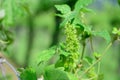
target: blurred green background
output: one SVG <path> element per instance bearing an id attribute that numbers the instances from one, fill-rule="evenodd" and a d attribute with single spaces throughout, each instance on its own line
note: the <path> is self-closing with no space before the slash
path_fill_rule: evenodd
<path id="1" fill-rule="evenodd" d="M 35 62 L 35 59 L 39 56 L 42 51 L 47 49 L 54 45 L 58 44 L 58 42 L 62 40 L 63 33 L 59 27 L 60 21 L 61 23 L 61 18 L 55 16 L 56 12 L 57 12 L 54 7 L 55 4 L 65 4 L 65 3 L 69 5 L 73 8 L 74 4 L 77 0 L 25 0 L 27 1 L 24 0 L 29 7 L 30 11 L 33 14 L 30 16 L 29 17 L 26 12 L 25 15 L 17 20 L 15 26 L 9 29 L 13 32 L 14 36 L 13 34 L 14 41 L 13 44 L 9 45 L 5 53 L 6 56 L 15 64 L 19 67 L 34 66 Z M 111 31 L 113 27 L 120 27 L 120 7 L 118 4 L 117 0 L 96 0 L 87 7 L 91 9 L 95 12 L 85 14 L 86 20 L 89 25 L 93 26 L 94 29 L 100 31 L 98 30 L 103 30 L 105 29 L 109 31 Z M 104 75 L 104 80 L 120 80 L 120 44 L 119 42 L 115 42 L 111 48 L 108 52 L 108 53 L 102 60 L 101 69 L 101 73 L 105 74 Z M 96 51 L 100 52 L 104 49 L 105 45 L 105 40 L 104 40 L 100 38 L 94 38 L 94 42 L 93 44 Z M 89 51 L 89 46 L 88 49 Z"/>

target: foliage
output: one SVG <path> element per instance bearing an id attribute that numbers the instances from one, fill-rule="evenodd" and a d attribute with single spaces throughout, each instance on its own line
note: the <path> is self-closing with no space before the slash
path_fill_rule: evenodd
<path id="1" fill-rule="evenodd" d="M 63 18 L 63 20 L 60 24 L 61 28 L 64 32 L 65 41 L 63 42 L 59 42 L 59 44 L 44 51 L 40 54 L 36 60 L 36 63 L 32 63 L 35 64 L 32 68 L 19 69 L 20 74 L 19 76 L 21 80 L 37 80 L 37 77 L 42 75 L 44 78 L 44 80 L 91 80 L 102 80 L 104 79 L 104 75 L 99 71 L 100 69 L 100 64 L 101 60 L 104 56 L 106 53 L 106 52 L 111 46 L 115 40 L 119 40 L 120 32 L 120 30 L 114 27 L 111 33 L 114 36 L 111 36 L 109 32 L 107 30 L 97 31 L 94 28 L 87 24 L 85 15 L 85 13 L 93 11 L 92 10 L 87 8 L 88 5 L 94 1 L 92 0 L 78 0 L 75 4 L 73 10 L 69 5 L 65 4 L 59 5 L 55 5 L 55 8 L 60 12 L 55 15 Z M 13 41 L 13 39 L 10 34 L 11 33 L 7 27 L 9 26 L 13 26 L 16 22 L 16 19 L 19 19 L 21 16 L 22 15 L 24 16 L 26 12 L 28 15 L 28 19 L 34 18 L 33 17 L 33 15 L 30 10 L 29 7 L 29 6 L 24 5 L 27 3 L 23 0 L 21 1 L 13 0 L 4 0 L 6 1 L 2 1 L 2 10 L 0 10 L 0 46 L 1 50 L 4 50 L 5 47 Z M 94 50 L 92 41 L 94 37 L 101 37 L 105 39 L 108 46 L 102 51 L 104 52 L 99 53 L 95 50 Z M 88 57 L 86 53 L 85 55 L 85 49 L 88 42 L 89 40 L 90 44 L 92 51 L 92 52 L 87 53 L 90 55 Z M 55 57 L 55 61 L 51 62 L 49 61 Z M 40 73 L 40 75 L 37 71 L 37 70 L 41 70 Z M 89 54 L 89 53 L 93 53 L 91 54 Z M 33 69 L 34 67 L 35 69 L 35 70 Z"/>

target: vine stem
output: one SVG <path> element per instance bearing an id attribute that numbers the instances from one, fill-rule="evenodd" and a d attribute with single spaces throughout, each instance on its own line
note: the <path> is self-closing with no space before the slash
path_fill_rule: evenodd
<path id="1" fill-rule="evenodd" d="M 91 68 L 101 60 L 106 53 L 109 48 L 111 47 L 112 43 L 113 42 L 109 43 L 108 45 L 103 52 L 99 59 L 95 60 L 97 61 L 95 62 L 83 72 L 79 78 L 80 80 L 84 74 L 88 72 Z"/>

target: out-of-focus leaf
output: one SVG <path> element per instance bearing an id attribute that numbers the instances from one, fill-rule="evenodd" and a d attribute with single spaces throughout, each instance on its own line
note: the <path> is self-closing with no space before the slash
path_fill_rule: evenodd
<path id="1" fill-rule="evenodd" d="M 89 64 L 92 64 L 93 63 L 93 59 L 91 57 L 87 56 L 83 59 Z"/>
<path id="2" fill-rule="evenodd" d="M 111 38 L 109 32 L 105 30 L 99 32 L 95 32 L 91 33 L 95 36 L 99 36 L 104 38 L 107 42 L 108 44 L 111 40 Z"/>
<path id="3" fill-rule="evenodd" d="M 20 0 L 4 0 L 2 3 L 2 7 L 5 11 L 5 16 L 3 21 L 3 25 L 6 27 L 8 27 L 14 25 L 17 21 L 19 19 L 22 17 L 23 18 L 25 14 L 26 11 L 27 13 L 27 10 L 22 8 L 24 7 L 20 4 L 24 4 L 24 1 L 22 0 L 18 1 Z"/>
<path id="4" fill-rule="evenodd" d="M 114 27 L 112 32 L 113 34 L 117 34 L 118 32 L 117 28 L 115 27 Z"/>
<path id="5" fill-rule="evenodd" d="M 115 34 L 120 35 L 120 28 L 119 30 L 115 27 L 114 26 L 112 33 Z"/>
<path id="6" fill-rule="evenodd" d="M 5 10 L 3 9 L 1 10 L 0 11 L 0 22 L 5 16 Z"/>
<path id="7" fill-rule="evenodd" d="M 4 21 L 3 20 L 4 24 L 5 25 L 12 25 L 14 21 L 13 16 L 14 15 L 13 10 L 13 5 L 14 1 L 12 0 L 6 0 L 6 2 L 5 0 L 3 4 L 4 6 L 6 15 Z"/>
<path id="8" fill-rule="evenodd" d="M 104 80 L 104 75 L 103 74 L 99 74 L 97 80 Z"/>
<path id="9" fill-rule="evenodd" d="M 74 75 L 76 74 L 68 73 L 67 74 L 69 78 L 69 80 L 78 80 L 78 78 Z"/>
<path id="10" fill-rule="evenodd" d="M 118 0 L 118 4 L 120 5 L 120 0 Z"/>

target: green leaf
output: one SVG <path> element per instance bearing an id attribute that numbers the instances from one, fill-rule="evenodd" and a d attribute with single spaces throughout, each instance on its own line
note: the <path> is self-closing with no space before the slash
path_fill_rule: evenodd
<path id="1" fill-rule="evenodd" d="M 43 76 L 44 76 L 44 80 L 70 80 L 66 72 L 58 68 L 50 67 L 48 67 L 45 71 L 45 72 Z"/>
<path id="2" fill-rule="evenodd" d="M 60 25 L 61 27 L 65 26 L 66 23 L 69 22 L 75 17 L 76 13 L 75 12 L 71 12 L 71 9 L 68 5 L 64 4 L 62 5 L 55 5 L 55 6 L 57 9 L 59 11 L 63 14 L 61 15 L 62 14 L 57 14 L 58 16 L 66 18 L 63 20 L 63 21 Z"/>
<path id="3" fill-rule="evenodd" d="M 75 12 L 71 12 L 63 21 L 60 25 L 61 27 L 65 26 L 66 23 L 69 22 L 75 17 L 76 13 Z"/>
<path id="4" fill-rule="evenodd" d="M 37 76 L 35 71 L 31 68 L 26 68 L 28 69 L 23 70 L 20 75 L 20 79 L 23 80 L 37 80 Z"/>
<path id="5" fill-rule="evenodd" d="M 114 26 L 112 33 L 115 34 L 120 35 L 120 30 L 115 27 Z"/>
<path id="6" fill-rule="evenodd" d="M 91 65 L 93 63 L 93 59 L 91 57 L 87 56 L 83 59 L 87 62 L 87 63 Z"/>
<path id="7" fill-rule="evenodd" d="M 59 50 L 59 54 L 62 55 L 66 56 L 66 58 L 69 54 L 70 56 L 70 53 L 65 51 L 65 47 L 66 48 L 64 43 L 60 43 L 59 47 L 60 45 Z"/>
<path id="8" fill-rule="evenodd" d="M 63 51 L 65 50 L 60 50 L 60 54 L 61 54 L 67 57 L 69 55 L 71 54 L 68 52 Z"/>
<path id="9" fill-rule="evenodd" d="M 71 12 L 71 8 L 66 4 L 62 4 L 64 5 L 55 5 L 56 9 L 62 13 L 64 15 L 65 15 Z"/>
<path id="10" fill-rule="evenodd" d="M 61 54 L 60 57 L 60 59 L 56 62 L 55 67 L 63 67 L 64 65 L 64 61 L 65 61 L 67 57 L 66 56 Z"/>
<path id="11" fill-rule="evenodd" d="M 85 26 L 84 24 L 84 29 L 86 30 L 83 30 L 89 34 L 93 33 L 92 32 L 92 27 L 90 26 Z"/>
<path id="12" fill-rule="evenodd" d="M 79 12 L 79 10 L 91 3 L 93 0 L 78 0 L 75 5 L 75 11 Z"/>
<path id="13" fill-rule="evenodd" d="M 107 42 L 108 44 L 111 40 L 111 38 L 109 32 L 105 30 L 99 32 L 95 32 L 91 33 L 95 36 L 103 37 Z"/>
<path id="14" fill-rule="evenodd" d="M 84 30 L 84 26 L 80 24 L 76 24 L 75 26 L 78 33 L 78 35 L 82 33 Z"/>
<path id="15" fill-rule="evenodd" d="M 49 49 L 44 51 L 41 53 L 40 54 L 38 57 L 37 62 L 37 64 L 40 64 L 42 62 L 46 62 L 47 61 L 52 57 L 54 57 L 52 56 L 56 53 L 55 52 L 56 47 L 53 47 Z"/>

